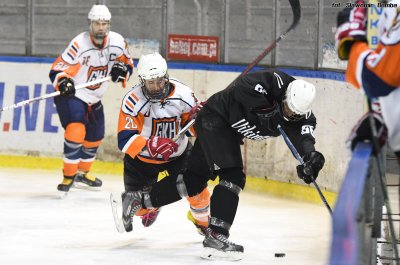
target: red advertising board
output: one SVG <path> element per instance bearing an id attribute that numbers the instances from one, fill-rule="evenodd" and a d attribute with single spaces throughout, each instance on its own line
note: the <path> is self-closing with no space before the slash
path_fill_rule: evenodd
<path id="1" fill-rule="evenodd" d="M 206 36 L 186 35 L 168 34 L 168 50 L 167 55 L 168 59 L 176 60 L 199 61 L 214 62 L 218 62 L 219 54 L 219 38 L 214 36 Z"/>

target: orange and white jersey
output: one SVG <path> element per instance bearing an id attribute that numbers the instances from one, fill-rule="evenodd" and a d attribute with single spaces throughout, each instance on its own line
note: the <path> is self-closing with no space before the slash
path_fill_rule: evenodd
<path id="1" fill-rule="evenodd" d="M 378 97 L 387 95 L 396 88 L 400 87 L 400 13 L 399 8 L 393 7 L 387 7 L 383 9 L 378 22 L 379 42 L 377 49 L 375 50 L 370 49 L 367 43 L 363 42 L 357 42 L 352 45 L 346 73 L 346 80 L 352 84 L 357 88 L 363 88 L 366 93 L 369 97 Z M 400 0 L 395 0 L 389 2 L 400 7 Z"/>
<path id="2" fill-rule="evenodd" d="M 146 149 L 145 151 L 146 140 L 152 136 L 157 136 L 172 139 L 189 120 L 190 109 L 196 104 L 192 90 L 188 87 L 175 79 L 169 78 L 171 89 L 169 95 L 162 100 L 155 101 L 148 98 L 144 95 L 140 84 L 132 88 L 125 96 L 121 106 L 118 125 L 118 146 L 120 150 L 134 158 L 137 156 L 140 160 L 150 163 L 163 163 L 161 155 L 154 159 L 151 159 Z M 181 139 L 177 141 L 179 150 L 171 155 L 170 160 L 181 155 L 185 150 L 188 144 L 188 136 L 196 136 L 193 127 Z"/>
<path id="3" fill-rule="evenodd" d="M 92 42 L 91 37 L 89 32 L 84 32 L 75 37 L 69 44 L 63 53 L 57 58 L 53 64 L 49 75 L 55 89 L 58 90 L 57 84 L 60 77 L 68 77 L 73 79 L 75 85 L 86 83 L 98 79 L 108 76 L 114 63 L 120 61 L 128 66 L 128 73 L 126 79 L 127 81 L 133 69 L 133 61 L 128 51 L 127 43 L 121 35 L 115 32 L 110 31 L 106 37 L 102 48 L 96 47 Z M 109 81 L 77 90 L 75 96 L 88 104 L 93 104 L 99 102 L 109 85 Z"/>

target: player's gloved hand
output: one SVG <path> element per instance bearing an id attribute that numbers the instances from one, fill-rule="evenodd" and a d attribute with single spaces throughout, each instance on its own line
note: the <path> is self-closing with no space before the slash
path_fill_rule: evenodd
<path id="1" fill-rule="evenodd" d="M 65 96 L 73 96 L 75 93 L 75 88 L 73 80 L 71 78 L 63 77 L 59 79 L 57 84 L 58 88 L 59 92 L 60 90 L 60 95 Z"/>
<path id="2" fill-rule="evenodd" d="M 341 60 L 348 60 L 351 47 L 355 42 L 360 41 L 367 42 L 366 35 L 367 8 L 363 7 L 355 7 L 353 8 L 346 8 L 342 10 L 338 13 L 337 20 L 337 27 L 335 37 L 335 45 L 337 50 L 338 56 Z M 363 0 L 359 0 L 355 3 L 362 4 Z"/>
<path id="3" fill-rule="evenodd" d="M 149 153 L 152 158 L 156 158 L 158 156 L 156 155 L 161 155 L 164 161 L 170 160 L 169 159 L 170 155 L 177 151 L 178 149 L 178 144 L 173 141 L 172 139 L 152 136 L 146 141 L 146 145 L 148 153 Z"/>
<path id="4" fill-rule="evenodd" d="M 302 179 L 306 184 L 310 184 L 312 182 L 312 178 L 315 180 L 318 176 L 319 171 L 323 168 L 325 161 L 325 159 L 321 152 L 315 151 L 313 151 L 305 155 L 303 159 L 304 163 L 303 165 L 298 165 L 296 169 L 297 169 L 297 171 L 298 177 Z"/>
<path id="5" fill-rule="evenodd" d="M 202 102 L 198 102 L 195 106 L 191 108 L 189 115 L 189 121 L 194 119 L 196 118 L 198 113 L 203 107 L 206 103 L 206 101 L 200 101 Z"/>
<path id="6" fill-rule="evenodd" d="M 270 136 L 279 136 L 280 132 L 276 129 L 278 125 L 282 123 L 282 119 L 283 117 L 281 113 L 280 108 L 277 102 L 275 100 L 271 106 L 259 107 L 254 108 L 250 111 L 258 116 L 260 123 L 264 130 L 268 130 Z"/>
<path id="7" fill-rule="evenodd" d="M 128 70 L 127 66 L 124 63 L 120 62 L 115 62 L 114 65 L 113 65 L 110 73 L 112 81 L 115 82 L 124 82 L 126 78 Z"/>
<path id="8" fill-rule="evenodd" d="M 358 142 L 372 142 L 373 134 L 372 136 L 371 123 L 369 117 L 369 113 L 365 113 L 359 120 L 353 128 L 346 142 L 347 146 L 354 150 Z M 388 133 L 387 128 L 385 125 L 379 109 L 377 110 L 375 105 L 379 103 L 372 103 L 373 109 L 372 114 L 374 121 L 375 125 L 377 134 L 376 136 L 378 141 L 379 149 L 374 151 L 375 156 L 385 144 L 388 137 Z"/>

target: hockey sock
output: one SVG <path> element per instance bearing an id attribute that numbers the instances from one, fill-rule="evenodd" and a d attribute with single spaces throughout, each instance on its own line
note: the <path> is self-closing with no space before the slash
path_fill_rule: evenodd
<path id="1" fill-rule="evenodd" d="M 225 225 L 232 225 L 235 217 L 238 205 L 239 199 L 239 195 L 240 191 L 244 188 L 245 182 L 245 176 L 240 168 L 234 168 L 230 169 L 224 169 L 219 172 L 220 179 L 220 183 L 215 187 L 213 193 L 211 197 L 211 217 L 216 218 L 225 222 Z M 222 234 L 228 235 L 229 233 L 226 227 L 222 226 L 218 226 L 210 223 L 210 227 L 215 231 Z"/>

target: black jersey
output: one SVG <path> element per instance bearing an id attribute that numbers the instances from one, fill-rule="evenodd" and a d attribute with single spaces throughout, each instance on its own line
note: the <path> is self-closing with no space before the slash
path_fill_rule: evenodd
<path id="1" fill-rule="evenodd" d="M 280 135 L 277 127 L 279 123 L 286 133 L 301 155 L 314 150 L 315 139 L 313 134 L 316 124 L 316 117 L 312 114 L 308 119 L 304 118 L 297 121 L 289 121 L 284 118 L 280 109 L 289 83 L 295 80 L 293 77 L 278 70 L 268 70 L 249 73 L 240 77 L 232 84 L 227 88 L 215 94 L 207 100 L 205 108 L 217 114 L 226 121 L 235 133 L 242 138 L 247 138 L 253 140 L 261 140 L 270 137 L 275 137 Z M 261 118 L 259 114 L 259 110 L 266 111 L 272 113 L 271 117 L 265 115 Z"/>

